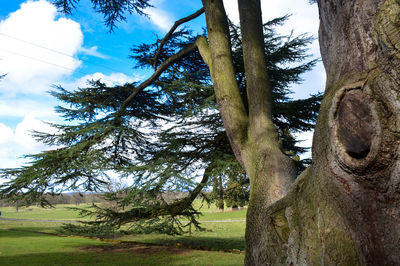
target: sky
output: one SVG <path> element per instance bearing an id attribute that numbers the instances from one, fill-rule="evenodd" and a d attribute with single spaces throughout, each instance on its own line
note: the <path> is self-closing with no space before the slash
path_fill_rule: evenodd
<path id="1" fill-rule="evenodd" d="M 46 131 L 53 130 L 44 122 L 63 122 L 54 111 L 54 107 L 59 103 L 47 93 L 55 85 L 60 85 L 70 90 L 85 86 L 90 79 L 101 79 L 110 85 L 143 80 L 152 73 L 148 71 L 134 69 L 135 62 L 128 58 L 131 46 L 143 43 L 150 43 L 164 36 L 175 21 L 197 11 L 201 6 L 201 0 L 154 0 L 150 3 L 155 7 L 145 11 L 150 18 L 142 17 L 134 14 L 127 17 L 127 21 L 118 24 L 114 32 L 110 33 L 108 28 L 104 25 L 102 16 L 93 12 L 90 1 L 82 0 L 71 16 L 62 15 L 48 0 L 12 0 L 0 0 L 0 74 L 8 74 L 0 83 L 0 168 L 20 167 L 26 161 L 21 157 L 25 154 L 33 154 L 48 148 L 33 139 L 30 134 L 31 130 Z M 317 5 L 308 5 L 308 0 L 283 0 L 277 1 L 261 0 L 264 21 L 288 14 L 292 14 L 287 23 L 278 30 L 289 35 L 292 30 L 295 35 L 307 33 L 317 37 L 318 23 Z M 322 63 L 318 63 L 315 69 L 303 76 L 304 80 L 303 84 L 292 86 L 295 92 L 292 96 L 296 98 L 304 98 L 319 91 L 323 91 L 325 82 L 325 73 Z M 225 7 L 231 20 L 238 22 L 238 12 L 235 0 L 225 0 Z M 205 26 L 204 14 L 186 26 L 199 31 Z M 311 146 L 311 133 L 305 133 L 298 137 L 305 140 L 302 146 Z M 310 48 L 314 58 L 320 58 L 317 39 Z"/>

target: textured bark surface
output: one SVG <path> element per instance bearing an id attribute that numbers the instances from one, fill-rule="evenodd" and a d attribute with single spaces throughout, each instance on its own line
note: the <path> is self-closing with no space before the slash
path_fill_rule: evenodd
<path id="1" fill-rule="evenodd" d="M 233 150 L 237 158 L 241 163 L 249 177 L 251 185 L 250 194 L 250 201 L 247 214 L 246 235 L 247 253 L 251 259 L 251 264 L 263 263 L 259 258 L 265 257 L 265 244 L 268 240 L 265 228 L 265 214 L 269 205 L 285 196 L 294 180 L 295 170 L 293 162 L 281 152 L 276 130 L 271 117 L 271 94 L 265 59 L 264 43 L 262 25 L 260 0 L 239 0 L 239 8 L 243 46 L 243 53 L 247 86 L 247 92 L 249 107 L 247 112 L 241 98 L 236 81 L 236 77 L 232 66 L 227 19 L 224 9 L 222 0 L 203 0 L 206 16 L 209 45 L 204 40 L 199 40 L 198 45 L 200 53 L 210 69 L 217 101 L 225 128 Z"/>
<path id="2" fill-rule="evenodd" d="M 319 0 L 320 22 L 320 42 L 322 57 L 327 73 L 327 84 L 313 140 L 313 163 L 295 182 L 289 189 L 294 172 L 292 163 L 280 150 L 270 116 L 270 106 L 268 76 L 266 72 L 260 35 L 260 0 L 239 0 L 239 5 L 249 107 L 248 114 L 239 95 L 233 70 L 226 17 L 222 0 L 203 0 L 206 15 L 209 44 L 204 37 L 198 40 L 197 47 L 210 68 L 218 103 L 225 128 L 236 156 L 250 177 L 251 189 L 246 228 L 246 265 L 400 265 L 400 147 L 400 0 Z"/>
<path id="3" fill-rule="evenodd" d="M 351 1 L 329 0 L 318 0 L 320 15 L 320 40 L 322 57 L 327 73 L 327 81 L 325 94 L 313 140 L 313 164 L 298 179 L 287 196 L 269 207 L 265 220 L 269 241 L 266 245 L 266 254 L 259 265 L 396 265 L 400 265 L 400 164 L 399 157 L 400 121 L 400 0 L 357 0 Z"/>

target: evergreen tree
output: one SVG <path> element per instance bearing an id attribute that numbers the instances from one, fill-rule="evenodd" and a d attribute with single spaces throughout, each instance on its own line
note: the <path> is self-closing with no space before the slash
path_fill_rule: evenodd
<path id="1" fill-rule="evenodd" d="M 171 105 L 176 107 L 174 117 L 178 118 L 176 126 L 169 130 L 163 132 L 159 139 L 166 148 L 162 153 L 158 150 L 154 157 L 169 158 L 169 164 L 176 164 L 175 169 L 185 165 L 196 165 L 198 169 L 211 169 L 207 172 L 213 185 L 212 199 L 220 209 L 224 209 L 224 194 L 228 177 L 225 173 L 241 168 L 235 158 L 225 133 L 216 102 L 213 89 L 210 85 L 207 67 L 196 53 L 192 53 L 190 57 L 175 64 L 171 70 L 167 70 L 156 84 L 168 93 L 168 99 Z M 293 38 L 276 34 L 275 27 L 283 24 L 288 17 L 281 17 L 268 22 L 264 25 L 265 49 L 267 56 L 268 68 L 271 78 L 273 97 L 273 121 L 278 129 L 283 151 L 293 159 L 299 173 L 309 164 L 309 160 L 299 160 L 299 155 L 307 149 L 297 146 L 292 133 L 309 130 L 313 128 L 319 106 L 321 95 L 316 95 L 304 100 L 290 100 L 290 84 L 301 82 L 300 75 L 312 68 L 316 61 L 303 62 L 307 57 L 307 46 L 313 39 L 304 35 Z M 150 67 L 161 62 L 193 40 L 188 31 L 182 31 L 176 33 L 164 47 L 164 52 L 158 55 L 159 62 L 154 62 L 154 55 L 158 49 L 158 43 L 151 45 L 142 44 L 133 50 L 140 67 Z M 246 88 L 239 27 L 230 24 L 234 64 L 239 85 L 243 100 L 246 101 Z M 187 175 L 197 171 L 191 168 Z"/>
<path id="2" fill-rule="evenodd" d="M 57 111 L 70 123 L 65 125 L 52 124 L 59 132 L 54 134 L 36 132 L 35 137 L 46 144 L 60 147 L 28 157 L 33 160 L 31 164 L 17 169 L 3 169 L 2 176 L 11 180 L 1 186 L 2 197 L 23 201 L 27 204 L 38 201 L 45 206 L 49 204 L 46 200 L 45 193 L 56 194 L 64 190 L 76 190 L 95 191 L 104 189 L 108 183 L 108 173 L 112 171 L 124 178 L 133 179 L 132 185 L 119 191 L 103 193 L 106 199 L 118 203 L 119 210 L 95 206 L 94 210 L 82 210 L 82 215 L 94 215 L 97 221 L 92 223 L 116 226 L 132 222 L 138 228 L 176 234 L 193 225 L 199 227 L 195 216 L 199 213 L 190 205 L 210 179 L 221 178 L 234 169 L 241 169 L 229 144 L 216 103 L 208 69 L 198 52 L 194 51 L 170 64 L 162 73 L 150 78 L 153 86 L 143 90 L 139 89 L 144 84 L 126 84 L 109 88 L 100 81 L 91 81 L 88 88 L 81 88 L 71 92 L 59 87 L 51 94 L 66 104 L 57 107 Z M 302 63 L 307 57 L 306 48 L 312 39 L 304 35 L 294 38 L 277 35 L 272 29 L 286 20 L 285 16 L 264 24 L 265 50 L 273 88 L 273 120 L 278 130 L 284 152 L 294 157 L 305 150 L 296 145 L 292 132 L 305 131 L 313 128 L 321 95 L 317 95 L 305 100 L 292 100 L 288 97 L 290 84 L 301 82 L 300 75 L 313 67 L 315 60 Z M 184 29 L 173 33 L 166 43 L 144 44 L 133 48 L 132 58 L 136 59 L 139 67 L 153 67 L 157 70 L 163 67 L 164 62 L 199 37 Z M 246 85 L 239 28 L 231 24 L 232 48 L 236 75 L 242 96 L 246 102 Z M 168 191 L 188 191 L 187 196 L 170 202 L 162 195 Z M 247 194 L 230 189 L 229 194 L 233 200 L 237 195 Z M 177 218 L 186 217 L 191 223 L 183 223 Z M 200 183 L 193 181 L 199 177 L 203 177 Z M 127 101 L 135 90 L 135 97 Z M 304 167 L 303 162 L 298 162 L 299 168 Z"/>

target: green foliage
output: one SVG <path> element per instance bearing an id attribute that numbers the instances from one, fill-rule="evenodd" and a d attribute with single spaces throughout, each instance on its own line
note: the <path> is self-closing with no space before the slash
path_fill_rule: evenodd
<path id="1" fill-rule="evenodd" d="M 106 26 L 112 31 L 117 22 L 126 21 L 125 13 L 131 14 L 135 12 L 140 15 L 147 15 L 142 11 L 146 8 L 151 7 L 148 0 L 91 0 L 93 5 L 93 9 L 97 12 L 103 14 Z M 76 7 L 80 0 L 52 0 L 53 4 L 61 11 L 67 14 L 71 14 Z"/>
<path id="2" fill-rule="evenodd" d="M 139 86 L 135 83 L 109 87 L 100 81 L 91 81 L 87 88 L 80 88 L 72 92 L 57 86 L 51 94 L 62 102 L 56 109 L 65 120 L 66 124 L 51 124 L 56 133 L 45 133 L 35 132 L 34 136 L 43 143 L 50 145 L 53 149 L 29 156 L 31 163 L 16 169 L 4 169 L 0 171 L 0 177 L 9 180 L 0 185 L 0 196 L 27 205 L 37 201 L 43 206 L 52 205 L 46 195 L 56 195 L 66 190 L 101 191 L 104 199 L 116 204 L 108 206 L 95 205 L 92 209 L 80 209 L 82 215 L 95 218 L 87 225 L 120 227 L 125 224 L 134 224 L 132 230 L 152 230 L 172 234 L 179 234 L 192 228 L 199 228 L 197 220 L 198 211 L 191 204 L 211 179 L 220 176 L 225 177 L 233 169 L 241 169 L 230 147 L 215 100 L 208 69 L 197 51 L 175 62 L 148 88 L 139 92 L 125 108 L 121 109 L 129 95 Z M 313 67 L 316 61 L 303 62 L 307 57 L 307 46 L 313 39 L 304 35 L 295 38 L 277 35 L 272 28 L 285 22 L 285 16 L 264 24 L 267 62 L 273 88 L 273 120 L 278 130 L 284 152 L 294 158 L 305 149 L 297 146 L 291 133 L 313 129 L 321 97 L 317 95 L 305 100 L 293 100 L 288 97 L 290 84 L 301 82 L 300 75 Z M 231 24 L 232 50 L 237 77 L 243 99 L 246 103 L 246 86 L 239 28 Z M 156 66 L 198 37 L 185 29 L 174 33 L 157 57 Z M 143 44 L 133 48 L 133 57 L 138 63 L 138 67 L 154 67 L 154 55 L 159 47 L 155 44 Z M 245 186 L 247 181 L 235 178 L 235 174 L 231 174 L 230 192 L 231 202 L 244 202 L 247 190 L 238 191 L 235 181 Z M 111 180 L 110 173 L 118 175 L 121 179 L 132 180 L 127 187 L 106 192 Z M 182 198 L 170 200 L 162 196 L 169 191 L 186 192 Z M 57 1 L 72 8 L 77 1 Z M 136 3 L 136 1 L 110 1 L 125 3 Z M 181 219 L 187 219 L 190 223 L 180 223 Z M 194 181 L 203 175 L 200 184 Z"/>
<path id="3" fill-rule="evenodd" d="M 114 227 L 106 225 L 89 226 L 87 225 L 78 225 L 70 223 L 66 224 L 64 224 L 60 227 L 59 232 L 59 233 L 67 235 L 71 235 L 92 236 L 98 236 L 96 237 L 113 235 L 116 231 Z"/>
<path id="4" fill-rule="evenodd" d="M 226 185 L 225 198 L 225 202 L 226 200 L 227 207 L 238 207 L 238 206 L 242 207 L 248 204 L 250 195 L 250 185 L 249 180 L 242 169 L 239 170 L 243 171 L 240 174 L 240 172 L 236 175 L 229 175 L 229 178 Z"/>

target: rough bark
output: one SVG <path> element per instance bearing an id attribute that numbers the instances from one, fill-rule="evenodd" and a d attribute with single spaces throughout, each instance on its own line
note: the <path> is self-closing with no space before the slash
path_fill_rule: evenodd
<path id="1" fill-rule="evenodd" d="M 265 223 L 267 239 L 264 248 L 265 253 L 255 257 L 246 254 L 246 264 L 251 265 L 393 265 L 400 265 L 400 163 L 399 159 L 400 125 L 400 0 L 356 0 L 352 1 L 320 0 L 318 4 L 320 13 L 320 40 L 322 57 L 327 73 L 327 81 L 324 99 L 321 107 L 313 142 L 313 164 L 296 181 L 287 196 L 270 206 L 265 215 Z"/>
<path id="2" fill-rule="evenodd" d="M 246 253 L 245 264 L 250 265 L 339 265 L 400 265 L 400 164 L 399 160 L 400 124 L 399 84 L 400 76 L 400 0 L 322 0 L 318 1 L 320 16 L 320 40 L 322 57 L 327 73 L 327 83 L 313 142 L 313 163 L 294 183 L 286 196 L 294 172 L 290 160 L 281 153 L 270 117 L 270 92 L 261 35 L 261 12 L 259 0 L 239 0 L 239 5 L 249 107 L 248 114 L 239 95 L 233 70 L 225 12 L 221 0 L 203 0 L 206 15 L 209 44 L 202 38 L 196 43 L 205 61 L 209 65 L 220 111 L 230 141 L 235 154 L 250 177 L 251 190 L 246 229 Z"/>
<path id="3" fill-rule="evenodd" d="M 271 91 L 265 61 L 260 2 L 259 0 L 253 0 L 239 1 L 239 5 L 243 46 L 243 51 L 249 108 L 247 112 L 240 96 L 232 62 L 227 19 L 223 5 L 222 0 L 203 0 L 206 16 L 209 45 L 204 39 L 200 39 L 197 43 L 200 53 L 210 68 L 215 92 L 222 119 L 233 150 L 249 176 L 251 185 L 249 206 L 247 214 L 246 233 L 247 253 L 255 258 L 264 256 L 265 252 L 264 248 L 267 240 L 267 234 L 264 230 L 264 218 L 268 206 L 283 197 L 287 192 L 294 179 L 295 172 L 293 162 L 280 151 L 276 130 L 272 122 L 271 113 Z"/>

